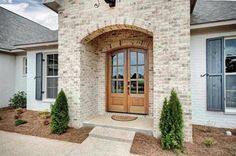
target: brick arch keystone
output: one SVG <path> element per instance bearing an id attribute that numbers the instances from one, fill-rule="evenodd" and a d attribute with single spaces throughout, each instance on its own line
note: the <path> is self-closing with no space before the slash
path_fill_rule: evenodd
<path id="1" fill-rule="evenodd" d="M 138 31 L 142 32 L 151 36 L 153 36 L 153 24 L 150 22 L 145 21 L 143 20 L 137 19 L 119 18 L 114 18 L 116 19 L 108 20 L 100 20 L 100 22 L 98 23 L 93 23 L 88 26 L 87 31 L 82 32 L 81 37 L 81 42 L 86 44 L 98 36 L 104 33 L 115 30 L 120 30 L 125 29 Z"/>

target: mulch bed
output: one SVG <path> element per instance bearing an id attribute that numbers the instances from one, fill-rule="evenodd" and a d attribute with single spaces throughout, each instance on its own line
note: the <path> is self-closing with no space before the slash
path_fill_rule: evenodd
<path id="1" fill-rule="evenodd" d="M 226 129 L 218 128 L 207 127 L 205 126 L 194 125 L 193 128 L 193 144 L 189 143 L 185 143 L 185 153 L 182 155 L 200 156 L 198 155 L 223 156 L 236 156 L 236 137 L 235 135 L 231 136 L 226 136 L 225 133 Z M 160 140 L 151 136 L 143 135 L 145 134 L 136 133 L 131 149 L 131 153 L 136 154 L 151 156 L 169 156 L 176 155 L 176 154 L 170 151 L 161 149 Z M 208 137 L 214 138 L 217 142 L 216 144 L 211 147 L 206 147 L 202 142 Z M 235 134 L 236 130 L 232 130 L 234 135 Z"/>
<path id="2" fill-rule="evenodd" d="M 60 135 L 54 134 L 51 133 L 50 129 L 50 125 L 44 125 L 43 123 L 43 119 L 40 118 L 39 112 L 35 111 L 25 110 L 24 108 L 24 112 L 25 113 L 21 114 L 21 119 L 25 120 L 28 122 L 27 123 L 16 127 L 15 124 L 15 120 L 14 116 L 15 114 L 14 109 L 8 108 L 4 108 L 0 109 L 0 118 L 1 116 L 0 123 L 0 130 L 1 130 L 18 133 L 28 135 L 36 136 L 59 140 L 72 142 L 77 143 L 81 143 L 88 137 L 89 133 L 92 129 L 93 128 L 87 127 L 83 127 L 79 129 L 71 128 L 69 127 L 66 132 L 66 133 Z"/>

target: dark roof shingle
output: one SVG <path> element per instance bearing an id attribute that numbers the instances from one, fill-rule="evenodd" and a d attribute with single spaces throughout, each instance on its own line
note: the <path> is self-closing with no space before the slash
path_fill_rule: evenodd
<path id="1" fill-rule="evenodd" d="M 236 1 L 225 1 L 201 0 L 197 0 L 194 10 L 191 16 L 191 24 L 199 24 L 212 22 L 223 21 L 229 20 L 236 19 Z"/>
<path id="2" fill-rule="evenodd" d="M 53 31 L 39 24 L 27 19 L 8 10 L 1 7 L 0 8 L 0 48 L 5 49 L 11 50 L 14 49 L 14 45 L 24 44 L 37 43 L 53 41 L 57 41 L 57 31 Z"/>

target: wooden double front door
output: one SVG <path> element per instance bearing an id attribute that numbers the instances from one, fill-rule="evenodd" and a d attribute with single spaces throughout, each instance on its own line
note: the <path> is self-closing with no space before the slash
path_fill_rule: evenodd
<path id="1" fill-rule="evenodd" d="M 131 48 L 129 49 L 124 49 L 118 50 L 107 55 L 107 84 L 107 110 L 113 112 L 135 113 L 144 114 L 148 113 L 148 63 L 147 51 L 140 49 L 135 49 Z"/>

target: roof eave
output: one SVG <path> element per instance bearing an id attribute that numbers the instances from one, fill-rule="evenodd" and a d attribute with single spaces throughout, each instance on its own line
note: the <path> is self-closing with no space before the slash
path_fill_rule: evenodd
<path id="1" fill-rule="evenodd" d="M 236 25 L 236 19 L 230 19 L 232 20 L 227 20 L 217 21 L 202 23 L 195 24 L 191 24 L 190 28 L 192 29 L 190 30 L 198 29 L 207 28 L 216 27 L 223 26 L 232 25 Z"/>
<path id="2" fill-rule="evenodd" d="M 49 42 L 34 43 L 24 44 L 16 45 L 14 46 L 18 49 L 26 49 L 31 48 L 44 47 L 53 46 L 57 46 L 58 45 L 58 41 L 47 41 Z"/>
<path id="3" fill-rule="evenodd" d="M 43 0 L 43 2 L 42 3 L 49 8 L 57 13 L 58 13 L 59 7 L 60 9 L 63 5 L 63 0 Z"/>
<path id="4" fill-rule="evenodd" d="M 197 0 L 191 0 L 190 3 L 190 13 L 192 14 L 194 10 Z"/>

